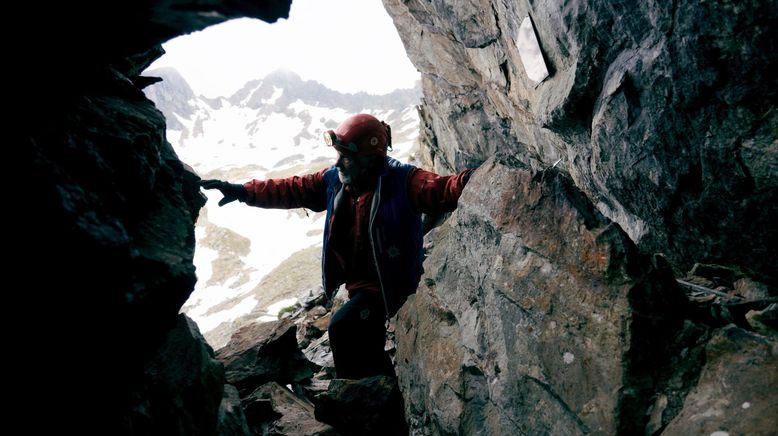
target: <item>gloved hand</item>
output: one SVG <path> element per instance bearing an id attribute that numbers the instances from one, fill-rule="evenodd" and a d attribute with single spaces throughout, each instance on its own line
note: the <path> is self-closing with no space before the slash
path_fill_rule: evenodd
<path id="1" fill-rule="evenodd" d="M 220 207 L 236 200 L 243 202 L 245 202 L 248 196 L 248 192 L 244 186 L 240 184 L 236 184 L 214 179 L 200 180 L 200 186 L 205 189 L 216 189 L 220 191 L 224 197 L 217 203 Z"/>

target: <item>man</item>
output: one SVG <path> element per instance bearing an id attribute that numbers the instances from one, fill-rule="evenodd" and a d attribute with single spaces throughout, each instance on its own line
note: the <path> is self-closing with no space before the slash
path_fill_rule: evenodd
<path id="1" fill-rule="evenodd" d="M 370 115 L 360 114 L 348 118 L 334 130 L 325 131 L 325 141 L 338 152 L 336 164 L 317 173 L 283 179 L 253 180 L 242 185 L 216 180 L 205 180 L 200 183 L 206 189 L 218 189 L 225 197 L 218 202 L 220 206 L 236 200 L 258 207 L 287 209 L 303 207 L 316 211 L 327 211 L 324 232 L 322 260 L 322 277 L 325 293 L 329 298 L 344 282 L 350 298 L 332 318 L 328 330 L 337 378 L 361 378 L 380 374 L 394 376 L 390 358 L 384 350 L 385 336 L 385 320 L 394 315 L 409 295 L 415 292 L 422 273 L 422 213 L 437 214 L 454 210 L 458 199 L 472 171 L 465 170 L 454 176 L 440 176 L 400 162 L 387 156 L 387 150 L 392 148 L 390 126 Z"/>

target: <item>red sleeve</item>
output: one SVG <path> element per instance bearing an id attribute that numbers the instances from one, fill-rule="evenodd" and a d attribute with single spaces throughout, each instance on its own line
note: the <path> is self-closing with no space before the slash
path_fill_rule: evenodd
<path id="1" fill-rule="evenodd" d="M 422 213 L 435 214 L 452 211 L 457 208 L 457 202 L 473 169 L 467 169 L 455 175 L 447 176 L 441 176 L 431 172 L 420 169 L 414 169 L 410 176 L 409 187 L 409 195 L 412 204 L 417 211 Z"/>
<path id="2" fill-rule="evenodd" d="M 254 206 L 265 208 L 290 209 L 304 207 L 317 212 L 326 210 L 326 187 L 322 176 L 330 168 L 326 168 L 319 172 L 302 176 L 295 176 L 284 179 L 252 180 L 243 185 L 248 192 L 247 204 Z"/>

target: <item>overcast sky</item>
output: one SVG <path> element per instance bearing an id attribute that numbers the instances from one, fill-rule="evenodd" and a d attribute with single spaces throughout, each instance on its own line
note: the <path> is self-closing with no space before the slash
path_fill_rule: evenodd
<path id="1" fill-rule="evenodd" d="M 162 45 L 167 53 L 151 65 L 149 69 L 172 65 L 181 73 L 196 93 L 210 97 L 229 96 L 249 80 L 257 79 L 278 68 L 285 68 L 296 72 L 305 80 L 315 80 L 333 89 L 344 92 L 363 91 L 374 94 L 383 94 L 399 88 L 412 88 L 420 75 L 407 58 L 404 48 L 390 17 L 379 0 L 293 0 L 289 19 L 282 19 L 273 24 L 253 19 L 238 19 L 207 28 L 202 31 L 179 37 Z"/>

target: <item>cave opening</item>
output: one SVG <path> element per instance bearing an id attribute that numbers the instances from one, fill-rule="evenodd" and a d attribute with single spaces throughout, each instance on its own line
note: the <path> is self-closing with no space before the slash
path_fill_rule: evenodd
<path id="1" fill-rule="evenodd" d="M 402 161 L 412 161 L 418 133 L 419 74 L 409 61 L 396 30 L 381 1 L 344 0 L 325 4 L 309 0 L 294 1 L 288 19 L 272 24 L 252 19 L 235 19 L 164 43 L 165 54 L 146 69 L 143 75 L 161 77 L 164 81 L 147 87 L 145 93 L 166 116 L 167 138 L 180 158 L 203 179 L 217 179 L 239 184 L 254 179 L 282 178 L 316 172 L 334 163 L 335 153 L 321 141 L 323 130 L 331 129 L 352 113 L 367 112 L 392 125 L 394 150 L 389 154 Z M 195 231 L 197 242 L 194 261 L 198 278 L 194 291 L 181 310 L 193 319 L 214 349 L 224 345 L 234 330 L 248 321 L 276 319 L 278 312 L 320 286 L 320 260 L 323 214 L 301 209 L 285 210 L 252 208 L 239 203 L 218 207 L 219 191 L 203 190 L 209 200 L 201 210 Z"/>

